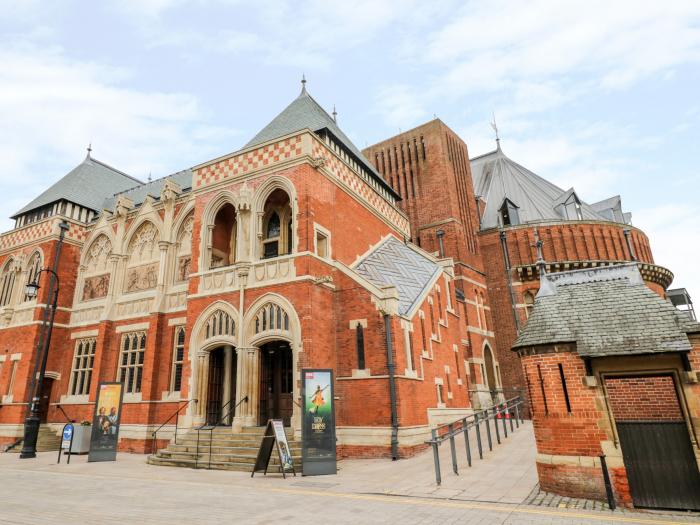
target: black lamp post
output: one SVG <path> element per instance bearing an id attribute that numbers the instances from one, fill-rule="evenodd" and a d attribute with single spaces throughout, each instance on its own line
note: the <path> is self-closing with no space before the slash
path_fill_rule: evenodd
<path id="1" fill-rule="evenodd" d="M 50 273 L 49 291 L 47 299 L 52 298 L 51 308 L 46 307 L 44 311 L 42 327 L 37 345 L 37 359 L 35 365 L 30 389 L 32 394 L 29 413 L 25 420 L 23 447 L 20 454 L 20 458 L 36 458 L 36 446 L 40 424 L 40 403 L 49 349 L 57 305 L 59 286 L 59 279 L 56 272 L 58 265 L 61 249 L 65 234 L 69 227 L 68 223 L 64 221 L 59 224 L 60 233 L 57 245 L 52 269 L 44 268 L 38 272 L 33 283 L 27 283 L 25 290 L 26 296 L 31 299 L 37 296 L 39 288 L 39 278 L 42 273 Z"/>

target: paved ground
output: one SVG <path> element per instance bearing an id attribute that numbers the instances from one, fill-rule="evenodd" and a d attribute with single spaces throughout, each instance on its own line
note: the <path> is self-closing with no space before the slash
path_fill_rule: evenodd
<path id="1" fill-rule="evenodd" d="M 21 460 L 15 454 L 0 454 L 0 524 L 77 523 L 83 524 L 142 523 L 291 523 L 392 523 L 411 524 L 440 523 L 485 524 L 631 523 L 664 524 L 699 522 L 697 516 L 579 510 L 539 507 L 524 503 L 537 484 L 532 463 L 534 456 L 531 429 L 527 425 L 471 468 L 460 469 L 459 477 L 452 474 L 447 455 L 443 460 L 443 486 L 437 489 L 434 483 L 431 454 L 396 462 L 384 460 L 349 461 L 341 462 L 338 476 L 282 479 L 279 475 L 249 477 L 247 473 L 197 470 L 149 466 L 142 455 L 120 454 L 116 463 L 87 463 L 85 457 L 73 457 L 70 465 L 56 463 L 56 453 L 43 453 L 35 460 Z"/>

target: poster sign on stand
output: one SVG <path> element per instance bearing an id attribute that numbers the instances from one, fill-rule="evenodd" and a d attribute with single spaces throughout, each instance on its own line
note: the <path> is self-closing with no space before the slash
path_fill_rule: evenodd
<path id="1" fill-rule="evenodd" d="M 263 471 L 266 476 L 273 449 L 276 445 L 281 471 L 286 480 L 286 472 L 291 471 L 295 477 L 296 475 L 290 448 L 287 439 L 282 420 L 275 420 L 269 419 L 266 428 L 251 475 L 252 478 L 256 472 Z"/>
<path id="2" fill-rule="evenodd" d="M 335 413 L 334 401 L 333 372 L 329 369 L 302 369 L 302 412 L 302 471 L 304 476 L 333 474 L 337 474 L 336 457 Z"/>
<path id="3" fill-rule="evenodd" d="M 107 461 L 116 461 L 118 438 L 122 412 L 123 390 L 123 383 L 99 383 L 92 428 L 92 432 L 88 462 Z"/>

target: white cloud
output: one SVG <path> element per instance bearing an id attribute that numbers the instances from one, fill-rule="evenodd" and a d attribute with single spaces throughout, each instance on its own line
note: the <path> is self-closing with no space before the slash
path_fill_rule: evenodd
<path id="1" fill-rule="evenodd" d="M 129 71 L 93 62 L 70 60 L 59 49 L 17 49 L 5 46 L 0 52 L 0 113 L 3 117 L 3 125 L 0 129 L 0 157 L 3 161 L 0 183 L 14 197 L 7 205 L 9 214 L 19 208 L 81 161 L 88 143 L 92 141 L 95 157 L 138 177 L 145 178 L 149 172 L 158 177 L 189 166 L 215 153 L 218 144 L 234 136 L 234 130 L 206 125 L 206 116 L 196 97 L 185 93 L 145 92 L 123 86 L 130 75 Z"/>
<path id="2" fill-rule="evenodd" d="M 697 304 L 700 297 L 700 276 L 697 271 L 698 251 L 700 244 L 700 205 L 666 204 L 636 211 L 634 215 L 634 223 L 648 235 L 656 263 L 669 269 L 674 273 L 674 279 L 672 287 L 686 287 Z"/>

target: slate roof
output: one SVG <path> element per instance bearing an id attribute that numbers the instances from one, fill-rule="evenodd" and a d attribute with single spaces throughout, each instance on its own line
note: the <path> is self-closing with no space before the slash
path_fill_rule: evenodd
<path id="1" fill-rule="evenodd" d="M 160 196 L 161 192 L 166 180 L 172 180 L 178 184 L 184 191 L 191 189 L 193 174 L 190 169 L 186 169 L 165 177 L 157 179 L 147 183 L 138 185 L 109 197 L 104 200 L 102 209 L 113 209 L 118 195 L 124 195 L 133 201 L 135 206 L 142 204 L 148 194 L 157 200 Z"/>
<path id="2" fill-rule="evenodd" d="M 63 199 L 98 212 L 101 211 L 105 197 L 143 183 L 139 180 L 95 159 L 88 155 L 80 164 L 28 204 L 14 214 L 12 218 L 16 217 L 30 211 Z"/>
<path id="3" fill-rule="evenodd" d="M 548 181 L 507 157 L 501 149 L 499 143 L 496 150 L 470 160 L 475 194 L 480 197 L 486 204 L 482 211 L 482 228 L 486 229 L 499 226 L 499 211 L 506 197 L 518 207 L 520 223 L 535 222 L 546 220 L 564 220 L 565 218 L 557 208 L 574 192 L 573 188 L 565 190 Z M 617 201 L 606 199 L 597 206 L 581 202 L 583 220 L 614 220 L 622 223 L 626 217 L 629 223 L 630 216 L 623 216 L 618 195 Z M 620 210 L 616 215 L 611 208 Z"/>
<path id="4" fill-rule="evenodd" d="M 399 296 L 399 312 L 403 315 L 408 313 L 435 276 L 441 272 L 441 267 L 431 260 L 392 236 L 389 236 L 376 247 L 359 262 L 354 267 L 355 272 L 377 286 L 395 285 Z"/>
<path id="5" fill-rule="evenodd" d="M 636 264 L 629 264 L 586 270 L 579 270 L 545 275 L 530 318 L 511 349 L 558 343 L 575 342 L 578 354 L 585 357 L 593 357 L 690 351 L 690 345 L 686 333 L 700 332 L 700 324 L 690 320 L 668 302 L 646 287 Z"/>
<path id="6" fill-rule="evenodd" d="M 324 131 L 328 132 L 348 150 L 364 168 L 390 192 L 396 197 L 401 198 L 383 178 L 373 165 L 343 132 L 334 120 L 307 91 L 304 86 L 299 96 L 295 99 L 280 113 L 245 145 L 243 149 L 267 142 L 305 129 L 309 129 L 316 133 Z"/>

